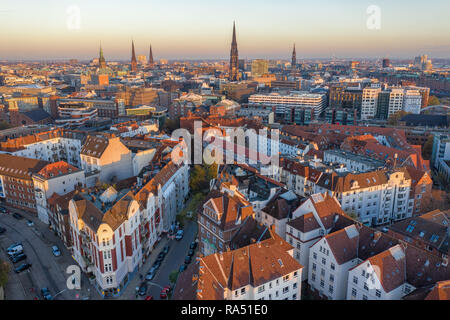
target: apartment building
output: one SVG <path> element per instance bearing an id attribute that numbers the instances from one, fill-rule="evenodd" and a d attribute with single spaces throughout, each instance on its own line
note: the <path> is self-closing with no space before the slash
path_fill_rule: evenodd
<path id="1" fill-rule="evenodd" d="M 331 163 L 337 163 L 345 165 L 346 169 L 351 172 L 355 171 L 358 172 L 366 172 L 376 170 L 385 166 L 383 161 L 366 156 L 353 153 L 337 149 L 332 149 L 324 151 L 324 162 Z"/>
<path id="2" fill-rule="evenodd" d="M 304 267 L 303 280 L 308 279 L 309 269 L 309 251 L 311 246 L 322 237 L 333 230 L 342 228 L 352 224 L 352 220 L 344 213 L 336 199 L 331 197 L 326 194 L 318 194 L 312 196 L 295 210 L 292 217 L 288 222 L 286 228 L 286 233 L 285 237 L 287 242 L 294 247 L 293 257 Z"/>
<path id="3" fill-rule="evenodd" d="M 365 120 L 374 119 L 376 115 L 378 102 L 378 98 L 380 91 L 381 93 L 381 88 L 375 88 L 367 87 L 369 88 L 364 88 L 362 92 L 361 113 L 361 120 Z"/>
<path id="4" fill-rule="evenodd" d="M 413 291 L 416 288 L 407 282 L 406 267 L 406 259 L 404 250 L 401 245 L 396 245 L 364 261 L 349 271 L 348 276 L 347 300 L 399 300 L 405 295 Z"/>
<path id="5" fill-rule="evenodd" d="M 320 296 L 326 297 L 330 300 L 345 300 L 347 293 L 348 271 L 358 263 L 358 249 L 359 243 L 358 239 L 359 235 L 359 231 L 354 224 L 345 228 L 327 235 L 322 238 L 310 247 L 309 254 L 308 281 L 311 290 L 318 292 Z"/>
<path id="6" fill-rule="evenodd" d="M 63 195 L 59 195 L 58 193 L 54 193 L 47 201 L 47 205 L 49 221 L 49 226 L 58 236 L 62 240 L 64 244 L 67 249 L 71 250 L 73 242 L 72 239 L 72 235 L 70 227 L 69 207 L 69 203 L 77 193 L 77 190 L 75 190 Z"/>
<path id="7" fill-rule="evenodd" d="M 41 160 L 15 156 L 7 154 L 0 154 L 0 197 L 9 205 L 33 213 L 37 213 L 35 194 L 35 189 L 33 181 L 33 175 L 49 164 L 48 162 Z"/>
<path id="8" fill-rule="evenodd" d="M 5 142 L 0 143 L 2 152 L 6 152 L 18 156 L 42 160 L 52 162 L 64 161 L 76 167 L 80 167 L 80 156 L 82 141 L 84 134 L 77 134 L 77 133 L 60 129 L 41 132 L 31 135 L 9 139 Z"/>
<path id="9" fill-rule="evenodd" d="M 111 135 L 92 135 L 87 137 L 81 151 L 81 167 L 86 173 L 86 178 L 88 186 L 92 186 L 98 181 L 105 182 L 118 181 L 129 178 L 133 176 L 132 153 L 120 140 L 121 139 L 113 134 Z"/>
<path id="10" fill-rule="evenodd" d="M 198 214 L 198 237 L 200 241 L 199 245 L 199 249 L 202 254 L 206 256 L 218 252 L 223 252 L 230 248 L 232 239 L 244 224 L 246 220 L 254 215 L 253 209 L 251 205 L 245 198 L 245 196 L 235 189 L 231 189 L 233 193 L 226 192 L 210 198 L 203 206 L 203 210 Z"/>
<path id="11" fill-rule="evenodd" d="M 142 263 L 142 245 L 140 233 L 141 220 L 139 203 L 134 198 L 130 191 L 112 205 L 103 206 L 99 200 L 91 194 L 76 195 L 69 203 L 70 225 L 73 240 L 72 253 L 73 258 L 79 265 L 95 282 L 95 286 L 103 297 L 112 296 L 119 296 L 128 283 L 137 272 L 138 268 Z"/>
<path id="12" fill-rule="evenodd" d="M 32 176 L 35 193 L 36 205 L 38 216 L 39 219 L 46 224 L 50 224 L 48 210 L 48 199 L 56 193 L 60 195 L 63 195 L 76 189 L 84 187 L 86 183 L 84 171 L 68 164 L 68 163 L 62 161 L 54 163 L 48 164 Z"/>
<path id="13" fill-rule="evenodd" d="M 197 296 L 195 296 L 199 300 L 301 300 L 301 289 L 302 267 L 292 256 L 292 247 L 276 235 L 271 238 L 236 250 L 213 254 L 199 259 L 200 263 L 198 275 Z"/>
<path id="14" fill-rule="evenodd" d="M 288 95 L 281 95 L 277 93 L 273 93 L 265 95 L 263 94 L 254 94 L 249 97 L 249 106 L 268 106 L 275 107 L 275 114 L 277 119 L 289 122 L 294 122 L 298 124 L 307 124 L 314 118 L 318 118 L 326 106 L 326 95 L 322 94 L 316 94 L 304 92 L 297 92 L 293 91 Z"/>

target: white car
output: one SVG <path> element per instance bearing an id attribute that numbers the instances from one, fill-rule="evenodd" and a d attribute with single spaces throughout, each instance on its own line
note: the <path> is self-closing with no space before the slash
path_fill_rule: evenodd
<path id="1" fill-rule="evenodd" d="M 58 247 L 55 245 L 56 246 L 52 246 L 52 252 L 55 257 L 57 257 L 61 256 L 61 253 Z"/>
<path id="2" fill-rule="evenodd" d="M 30 220 L 28 220 L 27 223 L 28 226 L 30 227 L 34 226 L 34 222 Z"/>
<path id="3" fill-rule="evenodd" d="M 178 230 L 178 231 L 175 237 L 176 240 L 180 240 L 182 239 L 184 234 L 183 230 Z"/>

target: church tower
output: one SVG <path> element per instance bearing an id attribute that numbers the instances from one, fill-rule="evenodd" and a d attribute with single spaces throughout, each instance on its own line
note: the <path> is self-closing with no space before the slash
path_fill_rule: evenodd
<path id="1" fill-rule="evenodd" d="M 104 57 L 103 52 L 101 45 L 101 42 L 100 44 L 100 49 L 99 64 L 99 68 L 101 69 L 105 69 L 106 67 L 106 61 Z"/>
<path id="2" fill-rule="evenodd" d="M 292 55 L 292 59 L 291 66 L 292 64 L 292 69 L 296 68 L 297 64 L 297 60 L 296 53 L 295 42 L 294 45 Z"/>
<path id="3" fill-rule="evenodd" d="M 134 41 L 132 41 L 132 51 L 131 66 L 131 70 L 132 72 L 136 72 L 137 70 L 137 62 L 136 58 L 134 45 Z"/>
<path id="4" fill-rule="evenodd" d="M 229 80 L 232 81 L 238 81 L 239 79 L 239 65 L 238 50 L 237 45 L 236 34 L 235 23 L 233 23 L 233 32 L 231 48 L 230 59 L 230 65 Z"/>
<path id="5" fill-rule="evenodd" d="M 154 62 L 152 50 L 152 46 L 150 44 L 149 57 L 149 64 L 150 66 L 154 65 Z"/>

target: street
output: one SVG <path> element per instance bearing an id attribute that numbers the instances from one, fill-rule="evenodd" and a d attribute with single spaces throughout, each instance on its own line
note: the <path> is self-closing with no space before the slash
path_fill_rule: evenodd
<path id="1" fill-rule="evenodd" d="M 0 213 L 0 226 L 6 228 L 6 232 L 0 235 L 0 259 L 10 262 L 11 268 L 9 275 L 9 279 L 5 289 L 5 298 L 9 300 L 31 300 L 40 297 L 40 289 L 46 287 L 49 289 L 52 296 L 57 295 L 55 299 L 68 300 L 80 299 L 90 296 L 93 300 L 100 297 L 91 286 L 86 278 L 82 273 L 81 284 L 81 290 L 68 290 L 66 282 L 69 275 L 66 272 L 67 267 L 71 265 L 76 265 L 70 253 L 64 246 L 61 240 L 49 230 L 48 226 L 39 221 L 37 217 L 23 211 L 7 207 L 9 214 Z M 26 260 L 13 264 L 8 258 L 5 249 L 15 242 L 21 242 L 24 248 L 24 252 L 27 257 Z M 16 274 L 13 269 L 26 262 L 33 266 L 26 271 Z M 57 257 L 53 256 L 51 247 L 56 244 L 61 252 L 61 256 Z M 15 212 L 20 214 L 25 218 L 20 220 L 15 219 L 11 214 Z M 27 226 L 27 220 L 34 221 L 34 226 Z"/>
<path id="2" fill-rule="evenodd" d="M 184 227 L 184 234 L 183 239 L 179 241 L 169 239 L 166 237 L 163 238 L 152 253 L 149 258 L 139 272 L 145 277 L 153 264 L 156 260 L 158 255 L 167 243 L 170 247 L 170 248 L 168 253 L 162 262 L 160 267 L 157 272 L 155 277 L 152 281 L 147 282 L 148 286 L 147 296 L 149 295 L 153 297 L 153 299 L 160 299 L 160 292 L 163 287 L 169 284 L 169 276 L 171 272 L 178 271 L 180 266 L 184 263 L 184 259 L 188 253 L 190 244 L 194 241 L 197 233 L 197 223 L 187 219 L 186 225 Z M 141 283 L 140 277 L 137 275 L 129 284 L 119 299 L 132 300 L 136 300 L 136 289 Z M 195 259 L 194 257 L 191 263 L 195 263 Z M 141 297 L 137 299 L 145 299 L 145 296 Z"/>
<path id="3" fill-rule="evenodd" d="M 0 225 L 8 230 L 0 236 L 0 259 L 10 262 L 11 268 L 8 282 L 5 288 L 5 298 L 9 300 L 26 300 L 41 299 L 40 288 L 48 287 L 53 297 L 57 294 L 56 300 L 97 299 L 103 299 L 89 282 L 85 274 L 81 272 L 81 290 L 68 290 L 66 283 L 69 274 L 65 274 L 68 266 L 77 264 L 73 259 L 69 250 L 67 250 L 61 240 L 44 224 L 34 215 L 7 206 L 9 214 L 0 213 Z M 178 241 L 164 236 L 150 255 L 144 265 L 140 268 L 139 272 L 130 282 L 118 299 L 123 300 L 136 300 L 136 288 L 141 284 L 140 273 L 144 277 L 156 260 L 158 255 L 168 243 L 170 248 L 154 278 L 148 285 L 147 295 L 151 295 L 155 299 L 160 299 L 161 288 L 169 284 L 169 276 L 171 272 L 178 271 L 188 253 L 190 244 L 194 241 L 197 234 L 197 222 L 187 220 L 184 230 L 183 240 Z M 11 263 L 6 253 L 6 248 L 17 242 L 22 242 L 27 259 L 15 264 Z M 16 274 L 13 269 L 26 262 L 33 265 L 29 270 Z M 61 257 L 55 257 L 51 250 L 52 245 L 57 245 L 62 253 Z M 24 218 L 19 221 L 11 215 L 15 212 L 20 213 Z M 27 226 L 27 220 L 34 221 L 34 226 Z M 146 296 L 137 298 L 143 300 Z M 191 263 L 195 263 L 194 256 Z"/>

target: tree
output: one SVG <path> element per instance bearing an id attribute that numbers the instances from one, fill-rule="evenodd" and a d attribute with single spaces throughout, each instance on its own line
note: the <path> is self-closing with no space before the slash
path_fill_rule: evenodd
<path id="1" fill-rule="evenodd" d="M 163 130 L 168 133 L 172 133 L 175 130 L 179 128 L 180 128 L 179 120 L 178 119 L 174 119 L 166 118 L 162 127 Z"/>
<path id="2" fill-rule="evenodd" d="M 398 125 L 398 123 L 402 118 L 411 113 L 409 113 L 405 111 L 401 110 L 391 115 L 388 120 L 388 124 L 391 125 Z"/>
<path id="3" fill-rule="evenodd" d="M 430 96 L 428 102 L 428 106 L 440 105 L 441 104 L 439 99 L 435 96 Z"/>
<path id="4" fill-rule="evenodd" d="M 169 275 L 169 281 L 172 283 L 176 283 L 178 276 L 179 272 L 175 270 L 176 271 L 172 271 Z"/>
<path id="5" fill-rule="evenodd" d="M 10 265 L 5 261 L 0 260 L 0 287 L 4 287 L 6 284 L 8 280 L 8 274 L 10 270 Z"/>
<path id="6" fill-rule="evenodd" d="M 427 141 L 424 145 L 422 152 L 422 155 L 425 160 L 430 160 L 431 158 L 432 153 L 434 136 L 433 135 L 429 135 Z"/>
<path id="7" fill-rule="evenodd" d="M 210 187 L 210 180 L 217 178 L 217 164 L 208 165 L 204 164 L 202 165 L 195 165 L 191 172 L 190 181 L 190 186 L 191 190 L 195 193 L 202 192 Z"/>

